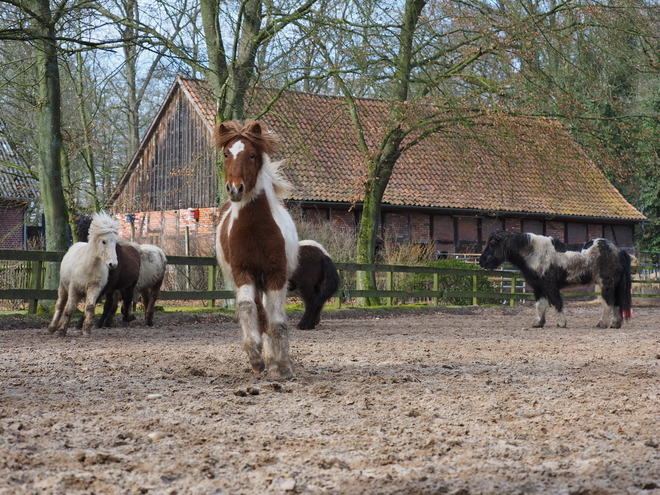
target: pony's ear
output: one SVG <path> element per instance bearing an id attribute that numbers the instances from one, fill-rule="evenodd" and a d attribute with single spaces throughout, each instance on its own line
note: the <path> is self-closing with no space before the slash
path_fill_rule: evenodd
<path id="1" fill-rule="evenodd" d="M 238 134 L 237 125 L 236 121 L 229 121 L 218 124 L 215 128 L 214 131 L 214 143 L 217 149 L 221 149 L 234 137 Z"/>
<path id="2" fill-rule="evenodd" d="M 259 121 L 247 120 L 244 129 L 246 133 L 249 133 L 258 136 L 262 134 L 262 125 Z"/>

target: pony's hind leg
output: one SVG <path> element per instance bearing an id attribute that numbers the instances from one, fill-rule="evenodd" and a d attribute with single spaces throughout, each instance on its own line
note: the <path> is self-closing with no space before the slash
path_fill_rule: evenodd
<path id="1" fill-rule="evenodd" d="M 245 284 L 236 289 L 236 313 L 243 332 L 243 346 L 248 356 L 253 372 L 260 373 L 265 370 L 265 365 L 261 350 L 263 343 L 259 326 L 259 318 L 257 304 L 255 300 L 256 292 L 255 287 L 249 284 Z"/>
<path id="2" fill-rule="evenodd" d="M 53 317 L 48 327 L 48 332 L 53 333 L 57 330 L 59 322 L 61 318 L 68 299 L 68 292 L 66 288 L 61 285 L 58 290 L 58 297 L 56 303 Z"/>
<path id="3" fill-rule="evenodd" d="M 269 320 L 266 332 L 269 338 L 264 338 L 264 353 L 268 370 L 269 377 L 277 379 L 291 379 L 294 375 L 289 350 L 289 339 L 285 308 L 287 291 L 286 285 L 282 290 L 266 291 L 266 309 Z"/>
<path id="4" fill-rule="evenodd" d="M 554 307 L 557 313 L 559 320 L 557 323 L 557 327 L 566 328 L 567 322 L 565 314 L 563 310 L 563 300 L 558 289 L 549 292 L 549 301 Z"/>
<path id="5" fill-rule="evenodd" d="M 134 286 L 121 290 L 122 308 L 122 320 L 124 325 L 129 325 L 127 324 L 136 319 L 135 315 L 131 311 L 133 304 Z M 115 297 L 115 305 L 117 304 L 117 300 Z"/>
<path id="6" fill-rule="evenodd" d="M 615 306 L 614 287 L 611 287 L 603 285 L 601 296 L 602 304 L 602 314 L 601 318 L 596 326 L 599 328 L 607 328 L 611 325 L 615 328 L 620 328 L 622 320 L 620 309 Z M 613 326 L 616 324 L 617 314 L 618 316 L 618 326 Z"/>
<path id="7" fill-rule="evenodd" d="M 546 310 L 548 306 L 548 300 L 544 297 L 537 299 L 535 304 L 536 314 L 536 319 L 532 326 L 532 327 L 537 328 L 542 328 L 545 324 L 545 316 Z"/>
<path id="8" fill-rule="evenodd" d="M 610 326 L 610 328 L 621 328 L 621 327 L 623 323 L 623 317 L 621 309 L 619 306 L 614 306 L 612 310 L 612 318 Z"/>

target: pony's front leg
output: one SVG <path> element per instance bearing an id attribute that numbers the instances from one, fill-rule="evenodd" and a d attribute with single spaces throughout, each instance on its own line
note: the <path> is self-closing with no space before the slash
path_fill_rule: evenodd
<path id="1" fill-rule="evenodd" d="M 264 360 L 261 353 L 262 343 L 261 333 L 259 327 L 259 322 L 257 304 L 255 300 L 256 291 L 254 285 L 246 284 L 236 288 L 236 314 L 242 329 L 243 337 L 243 346 L 247 354 L 254 373 L 261 373 L 265 368 Z"/>
<path id="2" fill-rule="evenodd" d="M 68 327 L 73 314 L 77 307 L 78 303 L 80 299 L 80 295 L 77 291 L 73 290 L 68 290 L 68 298 L 65 305 L 62 316 L 60 318 L 57 327 L 57 332 L 59 336 L 66 336 Z"/>
<path id="3" fill-rule="evenodd" d="M 291 379 L 294 375 L 289 350 L 289 341 L 288 328 L 286 322 L 286 314 L 285 310 L 287 290 L 286 286 L 280 290 L 267 291 L 265 295 L 266 311 L 268 316 L 267 337 L 264 335 L 264 353 L 268 369 L 269 377 L 280 379 Z"/>
<path id="4" fill-rule="evenodd" d="M 84 321 L 82 329 L 82 336 L 91 337 L 91 328 L 93 325 L 94 313 L 97 300 L 100 292 L 100 288 L 94 291 L 94 288 L 90 288 L 86 294 L 84 311 Z"/>
<path id="5" fill-rule="evenodd" d="M 548 301 L 544 296 L 536 300 L 535 307 L 537 316 L 535 321 L 532 326 L 534 328 L 542 328 L 545 324 L 545 315 L 548 305 Z"/>
<path id="6" fill-rule="evenodd" d="M 57 330 L 59 321 L 60 321 L 63 312 L 68 300 L 68 290 L 64 287 L 60 285 L 58 289 L 58 297 L 56 303 L 53 317 L 48 327 L 48 332 L 53 333 Z"/>

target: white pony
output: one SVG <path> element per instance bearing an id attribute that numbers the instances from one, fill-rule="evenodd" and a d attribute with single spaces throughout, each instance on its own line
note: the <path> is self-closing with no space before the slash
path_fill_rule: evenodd
<path id="1" fill-rule="evenodd" d="M 84 318 L 82 332 L 83 336 L 91 336 L 90 330 L 93 322 L 94 310 L 98 298 L 107 283 L 109 270 L 114 270 L 118 265 L 116 247 L 120 225 L 113 218 L 104 212 L 100 212 L 93 215 L 89 231 L 89 242 L 79 242 L 72 245 L 63 258 L 60 268 L 60 282 L 58 292 L 58 297 L 53 318 L 48 327 L 49 334 L 57 331 L 59 336 L 65 336 L 72 316 L 80 300 L 85 297 Z"/>

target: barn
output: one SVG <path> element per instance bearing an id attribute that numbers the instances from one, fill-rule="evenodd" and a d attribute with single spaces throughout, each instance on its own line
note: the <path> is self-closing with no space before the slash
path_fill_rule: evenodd
<path id="1" fill-rule="evenodd" d="M 453 124 L 406 151 L 398 161 L 382 203 L 380 232 L 384 236 L 420 243 L 434 242 L 439 252 L 458 253 L 479 253 L 492 230 L 501 229 L 550 235 L 573 244 L 595 237 L 606 237 L 633 252 L 635 228 L 646 218 L 623 197 L 557 120 L 545 118 L 511 117 L 496 113 Z M 163 246 L 169 253 L 182 252 L 182 243 L 168 245 L 186 233 L 211 238 L 218 208 L 216 155 L 210 144 L 216 105 L 208 83 L 178 76 L 111 198 L 115 211 L 124 224 L 124 235 L 134 235 Z M 281 159 L 287 159 L 283 171 L 295 187 L 289 203 L 300 207 L 307 219 L 332 222 L 354 230 L 360 219 L 364 167 L 345 100 L 340 97 L 286 91 L 270 107 L 269 112 L 261 118 L 282 138 Z M 357 102 L 363 119 L 366 142 L 375 149 L 383 132 L 390 102 L 363 98 Z M 248 104 L 257 111 L 270 102 L 276 91 L 253 91 Z"/>
<path id="2" fill-rule="evenodd" d="M 27 249 L 27 238 L 26 215 L 31 202 L 36 201 L 39 196 L 37 181 L 30 177 L 24 172 L 27 168 L 21 157 L 15 151 L 4 136 L 0 133 L 0 249 Z"/>

